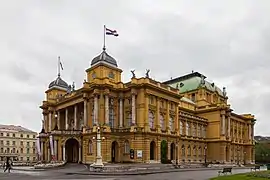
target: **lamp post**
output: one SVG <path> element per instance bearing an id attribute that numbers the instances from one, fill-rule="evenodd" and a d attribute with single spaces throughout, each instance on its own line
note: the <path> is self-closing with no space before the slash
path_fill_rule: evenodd
<path id="1" fill-rule="evenodd" d="M 246 163 L 246 152 L 244 150 L 244 166 Z"/>
<path id="2" fill-rule="evenodd" d="M 206 167 L 207 165 L 207 145 L 205 145 L 204 150 L 204 161 Z"/>
<path id="3" fill-rule="evenodd" d="M 177 139 L 176 144 L 176 165 L 178 165 L 178 152 L 179 154 L 178 149 L 178 143 L 179 143 Z"/>
<path id="4" fill-rule="evenodd" d="M 101 147 L 101 139 L 100 128 L 98 125 L 97 130 L 97 141 L 96 139 L 97 143 L 97 152 L 96 159 L 95 163 L 91 164 L 91 167 L 96 168 L 103 168 L 104 166 L 103 162 L 102 162 Z"/>

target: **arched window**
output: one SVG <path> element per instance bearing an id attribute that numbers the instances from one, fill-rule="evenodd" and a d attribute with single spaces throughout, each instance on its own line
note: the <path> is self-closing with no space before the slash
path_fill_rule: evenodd
<path id="1" fill-rule="evenodd" d="M 114 106 L 113 108 L 114 102 L 112 98 L 110 98 L 109 103 L 109 125 L 110 127 L 114 127 Z"/>
<path id="2" fill-rule="evenodd" d="M 184 134 L 183 133 L 183 123 L 184 122 L 180 121 L 180 135 Z"/>
<path id="3" fill-rule="evenodd" d="M 201 137 L 201 125 L 198 125 L 198 132 L 197 130 L 198 134 L 198 137 Z"/>
<path id="4" fill-rule="evenodd" d="M 171 131 L 174 131 L 174 119 L 171 115 L 169 118 L 169 126 Z"/>
<path id="5" fill-rule="evenodd" d="M 124 143 L 124 153 L 126 154 L 130 153 L 130 149 L 129 142 L 126 140 Z"/>
<path id="6" fill-rule="evenodd" d="M 154 127 L 154 115 L 152 111 L 149 111 L 149 118 L 148 116 L 149 120 L 149 126 L 152 130 Z"/>
<path id="7" fill-rule="evenodd" d="M 195 145 L 193 148 L 193 156 L 195 156 L 196 158 L 197 154 L 197 149 Z"/>
<path id="8" fill-rule="evenodd" d="M 183 151 L 181 152 L 182 156 L 185 156 L 185 146 L 183 144 L 181 150 Z"/>
<path id="9" fill-rule="evenodd" d="M 165 128 L 165 124 L 164 117 L 161 113 L 160 115 L 160 126 L 162 130 L 167 130 Z"/>
<path id="10" fill-rule="evenodd" d="M 188 156 L 192 155 L 191 154 L 191 148 L 192 147 L 188 146 Z"/>
<path id="11" fill-rule="evenodd" d="M 202 151 L 201 146 L 199 146 L 198 151 L 198 155 L 201 156 L 202 155 Z"/>
<path id="12" fill-rule="evenodd" d="M 126 115 L 127 120 L 126 118 L 127 125 L 129 128 L 132 124 L 132 116 L 131 112 L 127 112 L 127 117 Z"/>
<path id="13" fill-rule="evenodd" d="M 90 139 L 89 141 L 88 147 L 89 153 L 90 154 L 94 153 L 93 152 L 93 143 Z"/>

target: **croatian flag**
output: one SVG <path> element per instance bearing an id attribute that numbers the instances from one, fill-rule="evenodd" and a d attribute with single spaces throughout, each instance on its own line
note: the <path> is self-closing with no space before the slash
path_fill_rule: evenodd
<path id="1" fill-rule="evenodd" d="M 116 30 L 112 30 L 107 28 L 105 28 L 106 32 L 106 35 L 110 35 L 117 36 L 119 35 Z"/>

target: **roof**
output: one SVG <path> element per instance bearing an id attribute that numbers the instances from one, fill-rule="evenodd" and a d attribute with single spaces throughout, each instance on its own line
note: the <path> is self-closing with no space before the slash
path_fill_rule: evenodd
<path id="1" fill-rule="evenodd" d="M 107 64 L 111 65 L 115 67 L 118 67 L 116 60 L 112 57 L 104 50 L 103 49 L 102 53 L 94 58 L 93 59 L 91 62 L 91 66 L 92 66 L 101 62 L 105 62 Z"/>
<path id="2" fill-rule="evenodd" d="M 194 102 L 186 97 L 182 97 L 181 100 L 195 105 L 195 102 Z"/>
<path id="3" fill-rule="evenodd" d="M 182 76 L 163 82 L 163 83 L 179 89 L 180 93 L 184 93 L 190 91 L 198 89 L 200 87 L 206 87 L 209 91 L 216 92 L 220 95 L 223 96 L 223 91 L 213 83 L 211 83 L 205 80 L 206 78 L 207 77 L 198 72 L 195 72 Z"/>
<path id="4" fill-rule="evenodd" d="M 33 131 L 28 129 L 21 126 L 10 125 L 6 125 L 0 124 L 0 131 L 9 132 L 22 132 L 37 133 Z"/>
<path id="5" fill-rule="evenodd" d="M 60 76 L 59 74 L 57 78 L 55 79 L 57 80 L 52 81 L 49 85 L 49 89 L 55 87 L 61 88 L 68 89 L 68 85 Z"/>

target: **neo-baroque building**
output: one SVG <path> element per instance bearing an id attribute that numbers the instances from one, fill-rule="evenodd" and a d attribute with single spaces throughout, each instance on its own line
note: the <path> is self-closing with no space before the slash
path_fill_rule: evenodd
<path id="1" fill-rule="evenodd" d="M 87 78 L 80 89 L 68 85 L 60 75 L 51 83 L 46 91 L 46 98 L 40 107 L 43 111 L 44 121 L 42 131 L 39 135 L 41 148 L 40 147 L 41 160 L 48 161 L 55 160 L 90 164 L 95 161 L 97 153 L 97 126 L 101 132 L 101 153 L 103 162 L 130 162 L 157 163 L 168 160 L 175 160 L 181 163 L 202 163 L 206 162 L 231 163 L 254 163 L 254 144 L 253 137 L 255 118 L 250 114 L 235 114 L 227 102 L 226 88 L 220 89 L 213 83 L 208 82 L 205 76 L 196 72 L 163 82 L 159 82 L 150 78 L 148 70 L 146 76 L 137 78 L 133 70 L 131 79 L 127 84 L 121 81 L 122 70 L 118 67 L 116 60 L 103 50 L 101 54 L 93 59 L 90 67 L 86 70 Z M 51 151 L 50 136 L 54 145 Z M 131 149 L 134 153 L 134 159 L 130 155 Z"/>

